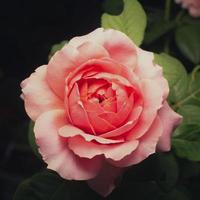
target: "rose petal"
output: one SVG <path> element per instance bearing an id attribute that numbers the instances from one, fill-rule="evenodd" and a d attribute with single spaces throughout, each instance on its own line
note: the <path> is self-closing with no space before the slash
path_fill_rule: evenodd
<path id="1" fill-rule="evenodd" d="M 111 59 L 107 58 L 102 58 L 100 59 L 92 59 L 86 62 L 79 67 L 73 70 L 66 79 L 66 86 L 67 84 L 70 89 L 72 87 L 74 83 L 80 80 L 84 77 L 84 79 L 103 79 L 107 81 L 109 81 L 113 79 L 122 84 L 129 86 L 138 85 L 135 83 L 138 83 L 138 79 L 133 72 L 133 71 L 117 62 Z M 89 76 L 87 76 L 88 72 L 93 72 L 91 73 L 93 74 L 89 73 Z"/>
<path id="2" fill-rule="evenodd" d="M 108 139 L 93 135 L 89 134 L 88 134 L 84 132 L 80 129 L 76 127 L 69 124 L 64 126 L 60 129 L 59 130 L 59 135 L 63 137 L 69 138 L 70 137 L 80 136 L 85 139 L 84 140 L 89 142 L 91 141 L 95 141 L 101 144 L 109 144 L 120 143 L 124 141 L 123 139 L 115 139 L 117 140 Z"/>
<path id="3" fill-rule="evenodd" d="M 138 121 L 136 125 L 130 132 L 127 137 L 128 140 L 135 139 L 139 138 L 147 132 L 154 120 L 157 115 L 158 110 L 162 107 L 162 103 L 163 99 L 162 95 L 162 88 L 158 85 L 156 81 L 149 79 L 144 79 L 142 80 L 141 81 L 141 91 L 143 94 L 143 112 L 142 112 Z"/>
<path id="4" fill-rule="evenodd" d="M 47 79 L 49 84 L 54 91 L 59 97 L 64 98 L 65 80 L 67 75 L 83 63 L 91 59 L 100 58 L 109 56 L 107 52 L 104 48 L 97 44 L 86 42 L 88 43 L 80 44 L 81 46 L 74 48 L 72 45 L 68 44 L 65 46 L 52 57 L 48 65 L 47 75 Z"/>
<path id="5" fill-rule="evenodd" d="M 159 118 L 160 117 L 156 117 L 151 127 L 145 135 L 141 138 L 140 137 L 138 148 L 129 155 L 119 161 L 108 160 L 113 165 L 117 167 L 127 167 L 139 163 L 145 159 L 150 155 L 154 153 L 155 153 L 156 147 L 157 144 L 159 139 L 163 132 L 163 128 L 162 123 Z"/>
<path id="6" fill-rule="evenodd" d="M 169 91 L 169 88 L 167 80 L 164 78 L 162 69 L 159 65 L 155 64 L 154 63 L 154 54 L 151 52 L 145 51 L 137 47 L 138 63 L 137 67 L 136 67 L 134 72 L 141 78 L 144 79 L 151 79 L 157 82 L 157 83 L 162 89 L 163 98 L 166 99 L 168 95 Z"/>
<path id="7" fill-rule="evenodd" d="M 142 107 L 137 107 L 132 110 L 132 113 L 128 121 L 128 122 L 112 131 L 102 134 L 101 133 L 101 137 L 106 138 L 110 138 L 118 136 L 122 136 L 122 139 L 124 136 L 125 138 L 124 133 L 126 133 L 132 129 L 136 123 L 142 111 Z"/>
<path id="8" fill-rule="evenodd" d="M 116 160 L 116 161 L 120 160 L 134 151 L 137 147 L 139 143 L 137 140 L 127 141 L 122 143 L 116 144 L 107 144 L 109 145 L 104 144 L 100 144 L 86 141 L 83 137 L 79 136 L 75 136 L 73 137 L 68 139 L 69 144 L 69 148 L 77 155 L 81 157 L 88 158 L 90 159 L 98 155 L 103 155 L 108 159 Z"/>
<path id="9" fill-rule="evenodd" d="M 174 129 L 180 124 L 182 120 L 182 116 L 181 116 L 175 112 L 171 109 L 166 101 L 165 102 L 162 107 L 159 111 L 159 116 L 161 120 L 163 127 L 164 130 L 163 133 L 160 138 L 158 143 L 157 148 L 162 151 L 169 151 L 171 147 L 171 134 L 172 134 Z"/>
<path id="10" fill-rule="evenodd" d="M 39 147 L 39 151 L 41 154 L 44 160 L 48 165 L 48 168 L 57 171 L 62 177 L 66 179 L 85 180 L 90 179 L 96 176 L 101 168 L 101 164 L 102 160 L 100 157 L 96 157 L 93 159 L 86 159 L 80 158 L 74 155 L 68 148 L 67 141 L 63 138 L 58 135 L 58 129 L 65 125 L 67 123 L 64 112 L 63 110 L 54 110 L 43 113 L 39 117 L 36 121 L 34 129 L 36 140 Z"/>
<path id="11" fill-rule="evenodd" d="M 105 163 L 102 168 L 98 175 L 93 179 L 87 181 L 88 185 L 95 191 L 102 196 L 106 197 L 106 196 L 110 194 L 116 186 L 117 182 L 117 180 L 122 174 L 124 170 L 123 169 L 114 167 L 106 163 Z"/>
<path id="12" fill-rule="evenodd" d="M 92 126 L 88 117 L 88 115 L 84 108 L 84 107 L 80 99 L 80 96 L 77 84 L 75 84 L 68 98 L 66 109 L 69 109 L 69 117 L 74 125 L 79 127 L 87 132 L 91 133 L 96 134 L 96 133 L 93 126 Z"/>
<path id="13" fill-rule="evenodd" d="M 25 103 L 25 108 L 27 113 L 32 120 L 35 121 L 41 113 L 54 109 L 61 109 L 64 107 L 63 103 L 53 92 L 49 86 L 46 81 L 46 71 L 47 67 L 46 66 L 42 66 L 36 69 L 36 70 L 31 76 L 21 83 L 22 90 L 23 94 L 23 98 Z"/>
<path id="14" fill-rule="evenodd" d="M 116 30 L 112 30 L 110 29 L 104 30 L 103 28 L 99 28 L 87 35 L 79 37 L 76 37 L 69 41 L 69 44 L 75 47 L 76 47 L 83 43 L 87 41 L 92 41 L 98 44 L 103 46 L 109 53 L 110 57 L 118 62 L 131 69 L 133 69 L 136 65 L 137 59 L 137 55 L 136 48 L 132 41 L 123 33 Z"/>
<path id="15" fill-rule="evenodd" d="M 125 101 L 124 99 L 123 106 L 121 106 L 121 110 L 118 110 L 120 111 L 116 113 L 112 112 L 114 113 L 109 113 L 105 112 L 99 115 L 99 117 L 100 117 L 117 127 L 119 127 L 128 117 L 130 113 L 133 108 L 133 103 L 134 101 L 132 93 L 131 96 Z"/>

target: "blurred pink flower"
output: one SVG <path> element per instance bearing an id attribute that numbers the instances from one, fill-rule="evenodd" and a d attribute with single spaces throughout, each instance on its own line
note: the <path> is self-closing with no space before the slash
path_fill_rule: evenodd
<path id="1" fill-rule="evenodd" d="M 182 8 L 188 9 L 189 12 L 191 16 L 196 17 L 200 17 L 200 0 L 175 0 L 175 2 L 181 4 L 182 6 Z"/>

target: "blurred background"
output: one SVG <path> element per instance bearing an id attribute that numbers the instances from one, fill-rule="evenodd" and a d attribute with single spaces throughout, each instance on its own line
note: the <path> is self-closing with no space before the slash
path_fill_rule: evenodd
<path id="1" fill-rule="evenodd" d="M 85 34 L 100 26 L 100 17 L 102 10 L 102 1 L 98 0 L 61 0 L 57 1 L 17 0 L 9 0 L 5 1 L 1 1 L 0 10 L 0 69 L 0 89 L 1 93 L 0 102 L 0 129 L 1 133 L 0 152 L 1 156 L 0 163 L 0 200 L 11 200 L 14 193 L 19 182 L 35 173 L 44 165 L 33 153 L 28 143 L 27 134 L 29 120 L 24 110 L 23 102 L 20 98 L 20 82 L 34 71 L 35 68 L 48 62 L 48 55 L 53 44 L 58 43 L 63 40 L 72 38 L 73 36 Z"/>
<path id="2" fill-rule="evenodd" d="M 52 46 L 64 40 L 68 40 L 74 36 L 81 35 L 88 33 L 100 26 L 100 18 L 103 11 L 103 0 L 60 0 L 56 1 L 18 0 L 9 0 L 5 1 L 1 1 L 0 8 L 0 95 L 0 128 L 1 134 L 0 141 L 0 200 L 11 200 L 16 188 L 21 181 L 39 171 L 45 165 L 33 153 L 29 146 L 27 133 L 28 129 L 29 120 L 24 110 L 23 102 L 20 98 L 20 82 L 34 71 L 35 68 L 48 62 L 48 56 Z M 163 1 L 159 0 L 150 1 L 142 0 L 142 4 L 146 10 L 151 9 L 158 10 L 164 7 Z M 181 57 L 189 71 L 192 64 L 178 53 L 176 53 L 176 57 Z M 146 48 L 151 48 L 150 44 L 143 47 Z M 159 50 L 159 44 L 155 47 Z M 180 9 L 178 6 L 173 9 Z"/>

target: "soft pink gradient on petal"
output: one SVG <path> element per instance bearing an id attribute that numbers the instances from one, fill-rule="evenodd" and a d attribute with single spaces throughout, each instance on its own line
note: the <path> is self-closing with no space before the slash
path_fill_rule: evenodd
<path id="1" fill-rule="evenodd" d="M 138 121 L 136 125 L 130 132 L 127 136 L 128 141 L 129 140 L 131 139 L 135 139 L 139 138 L 145 134 L 151 126 L 153 122 L 157 115 L 158 110 L 162 107 L 163 98 L 162 93 L 162 88 L 158 85 L 156 81 L 149 79 L 145 79 L 141 80 L 141 82 L 142 88 L 141 86 L 141 91 L 143 94 L 143 99 L 144 103 L 143 106 L 143 110 Z"/>
<path id="2" fill-rule="evenodd" d="M 47 75 L 47 80 L 53 90 L 56 94 L 62 98 L 64 98 L 65 82 L 66 76 L 68 76 L 70 72 L 74 70 L 83 63 L 91 59 L 96 59 L 100 58 L 107 57 L 109 56 L 107 51 L 104 48 L 97 44 L 88 42 L 83 44 L 81 44 L 75 48 L 72 45 L 68 44 L 65 46 L 53 56 L 49 62 L 48 66 Z"/>
<path id="3" fill-rule="evenodd" d="M 92 41 L 102 46 L 108 51 L 111 58 L 116 61 L 124 65 L 125 66 L 133 69 L 135 67 L 137 60 L 137 55 L 136 51 L 135 46 L 131 40 L 123 33 L 116 30 L 108 29 L 106 30 L 102 28 L 99 28 L 85 36 L 76 37 L 69 41 L 69 44 L 75 47 L 76 47 L 83 43 L 84 42 L 88 41 Z"/>
<path id="4" fill-rule="evenodd" d="M 107 139 L 102 137 L 89 134 L 88 134 L 84 132 L 80 129 L 76 127 L 69 124 L 67 125 L 66 125 L 59 129 L 59 135 L 63 137 L 69 138 L 70 137 L 80 136 L 85 139 L 84 140 L 89 142 L 91 141 L 95 141 L 101 144 L 112 144 L 124 142 L 124 140 L 122 139 L 117 139 L 113 140 L 111 139 Z"/>
<path id="5" fill-rule="evenodd" d="M 166 101 L 165 100 L 163 107 L 160 109 L 158 114 L 162 123 L 163 127 L 163 133 L 160 138 L 157 146 L 158 150 L 163 151 L 169 151 L 171 147 L 171 136 L 173 132 L 173 131 L 182 121 L 182 116 L 181 116 L 175 112 L 171 109 Z"/>
<path id="6" fill-rule="evenodd" d="M 106 197 L 107 196 L 110 194 L 117 185 L 119 177 L 121 176 L 124 170 L 120 168 L 117 168 L 106 163 L 105 163 L 102 168 L 98 175 L 93 179 L 87 181 L 88 185 L 95 191 L 102 196 Z"/>
<path id="7" fill-rule="evenodd" d="M 166 99 L 169 93 L 169 88 L 167 80 L 164 77 L 162 68 L 158 65 L 154 63 L 154 54 L 151 52 L 146 51 L 141 49 L 137 47 L 138 59 L 138 64 L 134 71 L 137 75 L 143 79 L 152 79 L 157 82 L 157 83 L 160 87 L 162 90 L 164 100 L 165 99 Z"/>
<path id="8" fill-rule="evenodd" d="M 68 139 L 69 144 L 69 148 L 77 155 L 84 158 L 88 158 L 90 159 L 96 156 L 97 155 L 103 155 L 106 157 L 104 158 L 115 160 L 117 161 L 122 159 L 126 156 L 132 153 L 137 147 L 139 143 L 137 140 L 127 141 L 117 144 L 107 144 L 109 145 L 103 144 L 98 144 L 94 142 L 87 142 L 83 137 L 79 136 L 76 136 Z"/>
<path id="9" fill-rule="evenodd" d="M 109 160 L 109 162 L 113 165 L 117 167 L 126 167 L 137 164 L 144 160 L 145 159 L 150 155 L 156 152 L 156 146 L 160 137 L 162 134 L 164 129 L 161 121 L 159 118 L 160 117 L 156 117 L 151 127 L 141 139 L 140 137 L 138 148 L 129 155 L 122 159 L 123 160 L 117 161 Z"/>
<path id="10" fill-rule="evenodd" d="M 21 84 L 23 94 L 23 98 L 25 103 L 25 108 L 27 113 L 32 120 L 35 121 L 40 114 L 47 111 L 54 109 L 60 109 L 64 108 L 63 102 L 53 93 L 48 84 L 46 81 L 46 74 L 47 66 L 42 66 L 38 68 L 37 68 L 35 72 L 31 74 L 31 76 L 23 81 Z"/>
<path id="11" fill-rule="evenodd" d="M 114 113 L 110 113 L 104 112 L 104 113 L 99 115 L 99 116 L 107 121 L 108 121 L 115 126 L 118 127 L 123 123 L 124 123 L 126 119 L 127 119 L 133 108 L 134 101 L 133 96 L 132 94 L 129 98 L 130 99 L 124 99 L 123 106 L 118 112 Z"/>
<path id="12" fill-rule="evenodd" d="M 131 130 L 137 122 L 138 119 L 142 111 L 142 107 L 138 106 L 140 107 L 137 107 L 133 108 L 132 113 L 130 117 L 126 123 L 112 131 L 99 135 L 104 138 L 110 138 L 118 136 L 121 136 L 121 138 L 125 137 L 124 134 Z"/>
<path id="13" fill-rule="evenodd" d="M 90 179 L 96 176 L 101 168 L 101 164 L 102 160 L 100 157 L 96 157 L 93 159 L 86 159 L 80 158 L 74 155 L 68 148 L 67 139 L 63 138 L 58 135 L 58 129 L 67 124 L 68 122 L 66 121 L 65 114 L 64 110 L 53 110 L 46 112 L 39 116 L 39 117 L 36 121 L 34 129 L 37 144 L 39 147 L 39 151 L 42 156 L 44 161 L 48 164 L 48 168 L 57 171 L 63 178 L 71 180 L 71 179 L 80 180 L 85 180 Z"/>
<path id="14" fill-rule="evenodd" d="M 79 127 L 88 132 L 95 134 L 95 132 L 94 128 L 91 124 L 90 120 L 89 120 L 87 112 L 86 112 L 84 107 L 80 99 L 80 96 L 77 84 L 75 84 L 68 98 L 68 105 L 67 109 L 69 109 L 69 114 L 68 112 L 66 113 L 70 115 L 69 117 L 74 125 Z"/>
<path id="15" fill-rule="evenodd" d="M 126 86 L 130 86 L 137 85 L 138 81 L 138 78 L 137 78 L 132 70 L 111 59 L 107 58 L 104 58 L 100 59 L 93 59 L 89 60 L 81 65 L 82 66 L 78 67 L 71 72 L 67 77 L 65 82 L 68 87 L 69 87 L 69 91 L 72 88 L 74 83 L 82 79 L 82 78 L 86 79 L 103 79 L 103 75 L 105 80 L 109 81 L 110 80 L 115 79 L 119 82 L 120 82 Z"/>

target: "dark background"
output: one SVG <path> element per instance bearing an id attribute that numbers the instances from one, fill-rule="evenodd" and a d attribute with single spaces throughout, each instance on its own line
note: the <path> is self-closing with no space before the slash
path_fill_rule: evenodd
<path id="1" fill-rule="evenodd" d="M 0 95 L 0 129 L 1 133 L 0 146 L 0 200 L 8 200 L 12 199 L 13 194 L 20 181 L 38 171 L 44 164 L 37 159 L 29 147 L 27 136 L 28 123 L 29 119 L 25 113 L 22 100 L 20 98 L 20 82 L 32 73 L 35 68 L 48 62 L 48 55 L 52 45 L 66 39 L 72 38 L 73 36 L 85 34 L 100 26 L 100 18 L 102 10 L 102 0 L 64 0 L 60 1 L 28 0 L 9 0 L 5 1 L 0 1 Z"/>
<path id="2" fill-rule="evenodd" d="M 20 98 L 20 82 L 32 73 L 36 67 L 48 63 L 48 55 L 52 45 L 73 37 L 78 35 L 82 35 L 90 32 L 100 26 L 100 18 L 103 11 L 102 5 L 104 0 L 61 0 L 57 1 L 31 0 L 10 0 L 4 1 L 0 0 L 0 95 L 0 129 L 1 133 L 0 142 L 0 200 L 11 200 L 16 188 L 21 181 L 39 171 L 44 165 L 33 153 L 29 146 L 27 134 L 29 120 L 24 110 L 23 102 Z M 163 7 L 163 2 L 159 0 L 149 1 L 141 1 L 146 5 L 150 4 L 159 7 Z"/>

